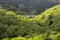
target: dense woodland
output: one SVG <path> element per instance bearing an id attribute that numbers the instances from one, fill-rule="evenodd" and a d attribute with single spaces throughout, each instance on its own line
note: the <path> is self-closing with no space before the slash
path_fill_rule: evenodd
<path id="1" fill-rule="evenodd" d="M 7 10 L 2 8 L 0 8 L 0 40 L 60 40 L 60 5 L 56 5 L 56 6 L 50 8 L 46 10 L 40 14 L 33 18 L 28 18 L 30 17 L 19 15 L 21 14 L 17 15 L 15 12 Z"/>
<path id="2" fill-rule="evenodd" d="M 59 3 L 55 2 L 56 1 L 52 2 L 52 0 L 51 1 L 45 0 L 36 0 L 38 1 L 34 0 L 0 0 L 0 40 L 60 40 L 60 8 L 60 4 Z M 35 17 L 31 18 L 26 15 L 37 15 Z M 58 6 L 57 4 L 58 4 L 59 4 Z M 27 16 L 24 16 L 25 15 Z"/>
<path id="3" fill-rule="evenodd" d="M 2 7 L 4 9 L 11 11 L 13 11 L 18 14 L 27 15 L 35 15 L 39 14 L 45 10 L 53 6 L 59 4 L 57 2 L 53 2 L 46 0 L 0 0 L 0 7 Z"/>

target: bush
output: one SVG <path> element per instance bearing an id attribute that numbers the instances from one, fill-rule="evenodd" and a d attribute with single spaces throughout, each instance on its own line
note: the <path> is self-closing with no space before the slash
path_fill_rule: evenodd
<path id="1" fill-rule="evenodd" d="M 56 35 L 55 36 L 54 40 L 60 40 L 60 33 L 59 33 Z"/>

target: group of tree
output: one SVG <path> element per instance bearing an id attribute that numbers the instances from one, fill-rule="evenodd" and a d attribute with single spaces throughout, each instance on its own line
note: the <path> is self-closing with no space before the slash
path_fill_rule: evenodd
<path id="1" fill-rule="evenodd" d="M 17 13 L 17 14 L 21 13 L 22 14 L 30 15 L 33 14 L 31 15 L 35 14 L 35 15 L 40 13 L 49 8 L 57 4 L 56 2 L 51 2 L 52 0 L 51 1 L 45 0 L 36 0 L 38 1 L 34 0 L 0 0 L 0 6 L 1 6 L 5 9 L 13 11 Z"/>
<path id="2" fill-rule="evenodd" d="M 0 40 L 60 40 L 60 5 L 56 5 L 58 6 L 55 6 L 51 8 L 48 9 L 42 13 L 38 15 L 34 18 L 31 18 L 20 15 L 17 15 L 15 12 L 6 10 L 0 8 Z"/>

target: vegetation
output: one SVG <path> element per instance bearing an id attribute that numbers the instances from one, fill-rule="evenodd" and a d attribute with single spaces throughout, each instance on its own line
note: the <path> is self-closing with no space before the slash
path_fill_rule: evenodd
<path id="1" fill-rule="evenodd" d="M 60 40 L 60 5 L 57 5 L 53 7 L 48 9 L 42 13 L 38 15 L 34 18 L 31 18 L 20 15 L 16 15 L 16 13 L 12 11 L 10 11 L 0 8 L 0 40 Z"/>
<path id="2" fill-rule="evenodd" d="M 36 15 L 51 7 L 58 4 L 59 0 L 58 1 L 50 0 L 5 0 L 7 1 L 3 0 L 0 0 L 0 6 L 2 6 L 2 8 L 12 11 L 16 12 L 16 14 L 20 14 L 21 16 L 21 14 L 26 15 Z M 54 2 L 53 3 L 53 1 L 54 1 Z M 60 4 L 60 3 L 59 2 L 59 4 Z"/>

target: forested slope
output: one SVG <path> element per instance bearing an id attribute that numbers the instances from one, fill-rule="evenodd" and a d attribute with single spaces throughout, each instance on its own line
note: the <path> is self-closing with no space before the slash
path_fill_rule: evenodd
<path id="1" fill-rule="evenodd" d="M 0 9 L 0 39 L 3 40 L 60 40 L 60 5 L 57 5 L 53 7 L 46 10 L 42 13 L 38 15 L 34 18 L 30 18 L 20 15 L 16 15 L 13 11 L 3 10 L 5 9 Z"/>
<path id="2" fill-rule="evenodd" d="M 29 15 L 30 14 L 35 15 L 33 14 L 38 14 L 51 7 L 56 5 L 58 4 L 54 2 L 50 2 L 53 1 L 53 0 L 50 1 L 46 0 L 0 0 L 0 7 L 1 5 L 4 9 L 11 10 L 17 13 L 17 14 L 21 12 L 21 14 Z"/>

